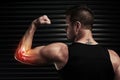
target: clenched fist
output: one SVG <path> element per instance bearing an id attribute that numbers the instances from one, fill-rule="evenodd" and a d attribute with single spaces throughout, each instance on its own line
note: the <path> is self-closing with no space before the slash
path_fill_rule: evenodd
<path id="1" fill-rule="evenodd" d="M 36 25 L 43 24 L 51 24 L 51 22 L 49 18 L 48 19 L 47 15 L 44 15 L 34 20 L 32 23 Z"/>

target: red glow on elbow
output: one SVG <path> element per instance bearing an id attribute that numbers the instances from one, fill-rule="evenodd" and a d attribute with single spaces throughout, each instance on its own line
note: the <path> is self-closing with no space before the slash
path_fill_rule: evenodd
<path id="1" fill-rule="evenodd" d="M 25 48 L 20 48 L 16 53 L 15 58 L 20 61 L 24 61 L 25 60 L 25 56 L 23 55 L 26 55 L 26 51 Z"/>
<path id="2" fill-rule="evenodd" d="M 23 63 L 27 64 L 31 64 L 35 61 L 31 59 L 33 58 L 29 55 L 28 55 L 26 50 L 24 49 L 26 48 L 21 48 L 16 52 L 15 59 Z"/>

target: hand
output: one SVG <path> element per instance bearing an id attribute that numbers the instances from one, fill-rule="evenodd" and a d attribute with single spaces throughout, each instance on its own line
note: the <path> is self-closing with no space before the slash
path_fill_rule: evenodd
<path id="1" fill-rule="evenodd" d="M 44 15 L 34 20 L 32 23 L 36 25 L 41 24 L 51 24 L 51 22 L 49 18 L 48 19 L 47 15 Z"/>

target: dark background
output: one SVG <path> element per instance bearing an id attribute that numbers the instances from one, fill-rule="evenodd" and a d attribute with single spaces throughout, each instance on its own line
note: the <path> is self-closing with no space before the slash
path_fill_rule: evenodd
<path id="1" fill-rule="evenodd" d="M 17 46 L 20 40 L 31 23 L 31 21 L 40 16 L 46 14 L 52 20 L 52 24 L 48 26 L 39 27 L 36 32 L 34 38 L 33 43 L 33 47 L 38 46 L 42 44 L 47 44 L 53 42 L 59 41 L 64 42 L 68 44 L 71 42 L 67 41 L 65 30 L 64 30 L 66 26 L 65 21 L 65 13 L 64 15 L 65 10 L 71 6 L 76 5 L 78 5 L 82 3 L 88 4 L 89 7 L 94 11 L 95 15 L 95 20 L 93 28 L 93 35 L 96 41 L 98 41 L 102 46 L 115 50 L 120 56 L 120 2 L 114 1 L 116 0 L 110 1 L 106 1 L 84 0 L 69 0 L 71 1 L 65 0 L 32 0 L 34 1 L 28 0 L 23 0 L 25 1 L 17 0 L 16 1 L 10 0 L 4 0 L 4 1 L 0 3 L 0 53 L 0 80 L 33 80 L 31 79 L 38 80 L 58 80 L 58 76 L 53 65 L 37 66 L 31 66 L 22 64 L 18 62 L 14 59 L 14 53 Z"/>

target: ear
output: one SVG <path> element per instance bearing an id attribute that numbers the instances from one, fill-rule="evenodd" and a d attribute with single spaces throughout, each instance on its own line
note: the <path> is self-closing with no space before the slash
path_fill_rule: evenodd
<path id="1" fill-rule="evenodd" d="M 78 34 L 81 27 L 81 23 L 82 22 L 76 21 L 75 31 L 77 35 Z"/>

